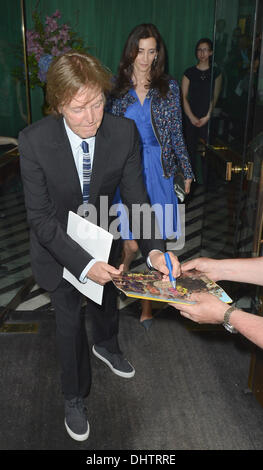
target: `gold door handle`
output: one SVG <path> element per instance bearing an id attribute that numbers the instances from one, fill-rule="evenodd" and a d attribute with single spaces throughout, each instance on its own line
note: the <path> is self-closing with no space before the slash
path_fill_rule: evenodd
<path id="1" fill-rule="evenodd" d="M 252 180 L 253 172 L 253 162 L 248 162 L 244 167 L 239 165 L 233 165 L 233 163 L 231 162 L 227 162 L 226 165 L 226 181 L 231 181 L 232 175 L 232 173 L 237 174 L 243 171 L 246 173 L 246 177 L 248 181 Z"/>

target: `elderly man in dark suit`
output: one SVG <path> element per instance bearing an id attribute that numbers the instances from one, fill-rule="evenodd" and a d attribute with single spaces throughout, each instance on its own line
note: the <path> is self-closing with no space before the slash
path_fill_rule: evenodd
<path id="1" fill-rule="evenodd" d="M 106 69 L 92 56 L 72 51 L 56 58 L 48 71 L 47 84 L 47 99 L 50 105 L 51 115 L 24 129 L 19 135 L 19 144 L 21 159 L 21 168 L 27 212 L 30 229 L 32 270 L 38 284 L 50 293 L 56 316 L 57 342 L 62 371 L 62 389 L 65 400 L 65 428 L 73 439 L 80 441 L 88 438 L 89 426 L 83 399 L 89 394 L 91 383 L 91 373 L 89 357 L 89 348 L 81 311 L 82 299 L 81 293 L 63 278 L 63 267 L 67 268 L 79 281 L 85 282 L 88 278 L 104 286 L 103 305 L 98 305 L 87 298 L 87 309 L 92 318 L 94 344 L 92 350 L 95 356 L 107 364 L 114 373 L 122 377 L 131 378 L 135 372 L 133 366 L 126 360 L 119 347 L 118 340 L 118 315 L 115 290 L 110 275 L 120 273 L 123 267 L 115 268 L 118 258 L 117 242 L 113 243 L 109 264 L 95 259 L 67 235 L 67 221 L 69 211 L 78 212 L 79 207 L 88 202 L 94 206 L 99 214 L 101 196 L 107 196 L 110 208 L 117 187 L 120 187 L 122 199 L 130 211 L 133 204 L 147 203 L 148 199 L 143 183 L 137 130 L 133 121 L 104 113 L 105 94 L 110 90 L 110 77 Z M 154 230 L 152 238 L 138 240 L 142 253 L 152 267 L 167 275 L 168 271 L 165 264 L 163 239 L 154 239 Z M 174 277 L 180 273 L 180 266 L 176 257 L 171 253 Z M 156 222 L 152 216 L 152 230 Z"/>

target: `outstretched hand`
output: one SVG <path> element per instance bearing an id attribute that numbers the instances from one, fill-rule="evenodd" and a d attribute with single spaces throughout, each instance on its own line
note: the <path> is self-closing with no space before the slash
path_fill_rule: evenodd
<path id="1" fill-rule="evenodd" d="M 202 258 L 197 258 L 186 262 L 181 265 L 182 272 L 186 272 L 190 270 L 195 269 L 200 272 L 202 272 L 210 279 L 214 281 L 218 281 L 218 280 L 222 279 L 222 275 L 220 267 L 221 267 L 221 262 L 220 260 L 216 260 L 209 258 L 204 257 Z"/>
<path id="2" fill-rule="evenodd" d="M 190 296 L 188 300 L 196 302 L 194 304 L 184 305 L 181 306 L 180 314 L 185 317 L 195 322 L 200 323 L 215 324 L 219 324 L 223 323 L 225 311 L 229 308 L 229 305 L 223 302 L 214 295 L 209 293 L 195 293 Z M 178 309 L 178 304 L 171 303 L 170 305 Z"/>

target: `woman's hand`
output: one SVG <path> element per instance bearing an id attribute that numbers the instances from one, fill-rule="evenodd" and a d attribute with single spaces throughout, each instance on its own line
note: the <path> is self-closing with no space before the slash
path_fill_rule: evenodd
<path id="1" fill-rule="evenodd" d="M 200 119 L 193 115 L 190 117 L 189 116 L 190 122 L 191 122 L 193 126 L 200 127 L 199 123 L 200 121 Z"/>
<path id="2" fill-rule="evenodd" d="M 195 125 L 198 127 L 202 127 L 209 121 L 210 117 L 211 116 L 206 115 L 208 116 L 205 116 L 199 119 L 198 123 Z"/>
<path id="3" fill-rule="evenodd" d="M 192 179 L 187 179 L 184 181 L 185 189 L 185 193 L 188 194 L 190 193 L 190 189 L 192 181 Z"/>

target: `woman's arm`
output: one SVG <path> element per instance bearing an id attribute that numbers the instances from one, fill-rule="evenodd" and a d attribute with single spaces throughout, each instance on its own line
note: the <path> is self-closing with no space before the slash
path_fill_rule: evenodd
<path id="1" fill-rule="evenodd" d="M 170 80 L 170 87 L 171 97 L 169 101 L 169 111 L 170 119 L 168 124 L 171 130 L 172 146 L 180 167 L 183 173 L 185 180 L 185 189 L 188 194 L 191 182 L 194 176 L 191 166 L 190 161 L 185 142 L 183 134 L 182 123 L 182 114 L 181 97 L 180 90 L 178 84 L 175 80 Z"/>
<path id="2" fill-rule="evenodd" d="M 190 80 L 184 75 L 182 79 L 181 90 L 182 90 L 183 106 L 184 111 L 187 116 L 193 125 L 196 126 L 199 121 L 199 118 L 198 118 L 193 114 L 188 100 L 188 96 L 189 90 Z"/>
<path id="3" fill-rule="evenodd" d="M 219 95 L 221 90 L 222 82 L 222 74 L 220 74 L 215 80 L 215 84 L 214 91 L 212 99 L 210 103 L 209 109 L 207 115 L 201 118 L 200 118 L 199 122 L 198 127 L 201 127 L 207 123 L 211 117 L 213 109 L 214 109 L 218 100 Z"/>

